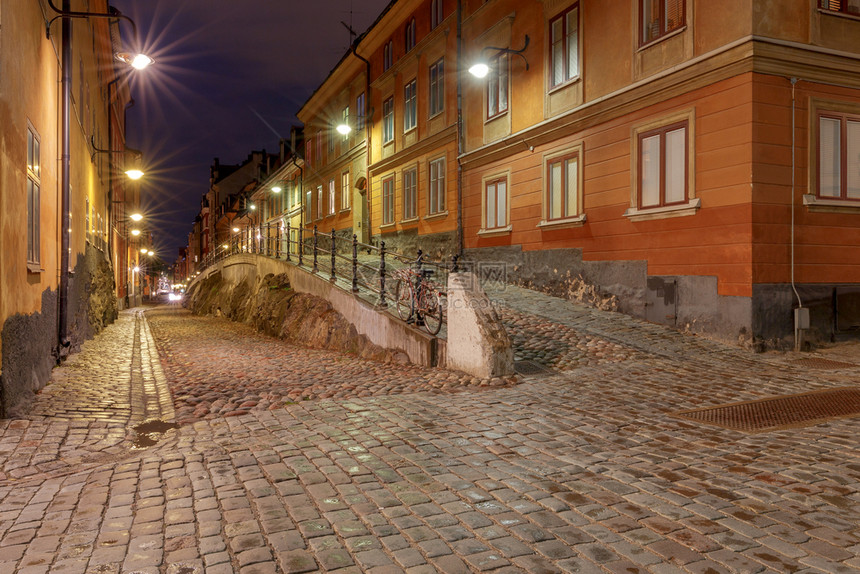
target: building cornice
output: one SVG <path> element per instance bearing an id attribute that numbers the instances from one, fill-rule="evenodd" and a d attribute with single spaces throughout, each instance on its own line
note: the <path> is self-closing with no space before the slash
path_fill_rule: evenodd
<path id="1" fill-rule="evenodd" d="M 521 151 L 524 145 L 537 146 L 606 122 L 675 97 L 742 74 L 751 72 L 797 78 L 809 81 L 860 88 L 860 55 L 817 47 L 804 44 L 754 36 L 747 36 L 734 42 L 590 101 L 557 116 L 544 120 L 497 141 L 466 152 L 458 158 L 464 168 L 472 168 L 499 160 Z"/>

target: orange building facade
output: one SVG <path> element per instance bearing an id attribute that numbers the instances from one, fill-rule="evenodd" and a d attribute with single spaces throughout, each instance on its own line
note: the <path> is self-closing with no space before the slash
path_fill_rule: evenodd
<path id="1" fill-rule="evenodd" d="M 811 323 L 806 335 L 827 338 L 860 324 L 860 89 L 860 15 L 856 3 L 836 0 L 786 0 L 778 8 L 763 0 L 630 0 L 612 3 L 589 0 L 393 0 L 298 113 L 305 126 L 304 224 L 328 232 L 333 228 L 411 255 L 418 249 L 441 259 L 459 253 L 480 268 L 505 271 L 507 281 L 566 296 L 583 282 L 616 299 L 619 310 L 685 330 L 763 347 L 789 344 L 809 311 Z M 343 209 L 342 174 L 349 171 L 352 187 L 349 212 Z M 466 70 L 479 60 L 487 60 L 487 76 L 478 79 Z M 354 126 L 348 137 L 335 132 L 342 120 Z"/>

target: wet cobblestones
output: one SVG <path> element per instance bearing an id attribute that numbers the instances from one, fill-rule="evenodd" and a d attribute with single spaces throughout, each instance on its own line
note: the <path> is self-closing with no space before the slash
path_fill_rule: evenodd
<path id="1" fill-rule="evenodd" d="M 113 413 L 109 422 L 95 414 L 64 420 L 54 416 L 74 411 L 74 383 L 63 395 L 50 388 L 39 397 L 39 416 L 0 422 L 3 474 L 0 478 L 0 572 L 139 572 L 163 574 L 293 572 L 502 572 L 650 572 L 659 573 L 790 572 L 860 572 L 860 456 L 856 447 L 860 418 L 833 420 L 814 426 L 752 434 L 699 425 L 671 416 L 680 409 L 856 384 L 856 369 L 824 371 L 795 367 L 792 355 L 756 355 L 615 314 L 606 314 L 512 287 L 496 294 L 522 360 L 538 360 L 556 372 L 501 388 L 460 386 L 460 375 L 406 365 L 384 365 L 286 345 L 229 322 L 153 310 L 147 315 L 163 364 L 163 382 L 154 365 L 148 381 L 172 387 L 177 417 L 189 420 L 150 449 L 134 451 L 118 435 L 124 417 Z M 83 364 L 76 384 L 89 386 L 86 364 L 94 375 L 114 363 L 127 370 L 133 336 L 124 357 Z M 118 324 L 92 345 L 107 350 L 123 328 L 146 335 L 145 324 Z M 66 465 L 65 452 L 100 453 L 113 459 Z M 29 474 L 30 463 L 41 455 L 42 467 L 56 461 L 66 466 Z M 147 409 L 129 398 L 128 421 Z M 140 360 L 153 356 L 152 347 L 139 346 Z"/>

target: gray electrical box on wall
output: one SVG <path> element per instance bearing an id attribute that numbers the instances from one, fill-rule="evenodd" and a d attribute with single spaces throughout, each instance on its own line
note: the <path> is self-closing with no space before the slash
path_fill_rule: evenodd
<path id="1" fill-rule="evenodd" d="M 809 329 L 810 323 L 809 308 L 805 308 L 801 307 L 794 310 L 794 318 L 795 330 L 804 330 Z"/>

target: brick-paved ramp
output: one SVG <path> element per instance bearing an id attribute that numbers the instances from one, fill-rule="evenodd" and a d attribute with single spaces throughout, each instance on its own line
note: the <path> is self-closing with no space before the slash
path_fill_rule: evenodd
<path id="1" fill-rule="evenodd" d="M 792 356 L 758 356 L 617 315 L 601 313 L 514 288 L 492 294 L 501 303 L 518 347 L 517 358 L 542 363 L 556 373 L 524 378 L 518 385 L 493 387 L 440 370 L 373 363 L 326 352 L 304 350 L 254 334 L 245 326 L 169 311 L 151 312 L 151 325 L 177 409 L 191 419 L 150 449 L 132 451 L 129 438 L 109 442 L 109 462 L 36 468 L 12 464 L 0 481 L 0 572 L 270 573 L 285 572 L 615 572 L 619 573 L 860 572 L 860 462 L 857 418 L 840 419 L 809 427 L 752 434 L 684 421 L 672 415 L 682 410 L 856 384 L 854 370 L 814 371 L 790 363 Z M 38 417 L 2 422 L 1 460 L 62 461 L 65 445 L 122 421 L 100 422 L 97 413 L 66 421 L 70 404 L 51 387 L 38 400 Z M 135 332 L 146 333 L 146 322 L 112 325 L 91 347 L 119 345 L 117 333 L 127 329 L 123 369 L 133 374 Z M 112 360 L 78 362 L 79 370 L 61 384 L 92 392 Z M 315 387 L 312 401 L 288 393 L 298 385 Z M 149 391 L 128 401 L 128 413 L 142 408 Z"/>

